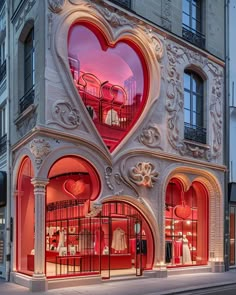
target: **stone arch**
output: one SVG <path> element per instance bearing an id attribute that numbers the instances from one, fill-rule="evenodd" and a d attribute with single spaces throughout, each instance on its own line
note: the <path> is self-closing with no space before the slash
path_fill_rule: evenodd
<path id="1" fill-rule="evenodd" d="M 137 199 L 133 197 L 129 196 L 108 196 L 101 199 L 101 203 L 104 203 L 110 201 L 117 201 L 126 203 L 131 205 L 137 209 L 144 217 L 148 223 L 152 232 L 154 241 L 154 252 L 155 250 L 154 257 L 154 266 L 158 265 L 159 264 L 164 262 L 162 260 L 161 262 L 160 250 L 160 246 L 159 248 L 160 242 L 160 233 L 158 224 L 156 219 L 152 210 L 144 200 Z"/>
<path id="2" fill-rule="evenodd" d="M 209 260 L 214 257 L 219 260 L 217 261 L 224 262 L 223 246 L 223 242 L 224 206 L 224 201 L 223 197 L 222 188 L 219 181 L 213 173 L 205 169 L 196 168 L 184 166 L 179 166 L 175 164 L 169 167 L 164 174 L 166 176 L 164 180 L 161 188 L 162 204 L 162 212 L 164 212 L 164 208 L 166 193 L 167 186 L 171 178 L 178 176 L 186 175 L 185 179 L 189 179 L 191 183 L 198 182 L 202 184 L 205 188 L 208 194 L 209 206 Z M 162 230 L 162 236 L 160 237 L 161 241 L 162 249 L 161 249 L 163 257 L 165 252 L 164 243 L 165 238 L 164 235 L 164 230 Z M 165 223 L 165 215 L 163 213 L 162 227 Z M 181 181 L 183 182 L 183 177 L 180 177 Z"/>

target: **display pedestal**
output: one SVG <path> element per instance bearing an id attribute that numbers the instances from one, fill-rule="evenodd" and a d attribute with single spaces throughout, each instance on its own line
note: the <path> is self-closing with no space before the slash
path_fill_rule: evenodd
<path id="1" fill-rule="evenodd" d="M 222 262 L 218 261 L 212 261 L 211 264 L 211 268 L 212 272 L 216 273 L 217 272 L 225 272 L 225 265 L 223 261 Z"/>
<path id="2" fill-rule="evenodd" d="M 43 274 L 34 274 L 30 283 L 30 290 L 33 292 L 38 292 L 47 291 L 48 289 L 48 283 L 45 275 Z"/>

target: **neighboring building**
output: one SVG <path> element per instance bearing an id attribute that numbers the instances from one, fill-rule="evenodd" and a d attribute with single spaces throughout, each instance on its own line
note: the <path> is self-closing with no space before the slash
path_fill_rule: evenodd
<path id="1" fill-rule="evenodd" d="M 225 23 L 224 1 L 160 0 L 113 1 L 47 0 L 10 1 L 10 70 L 9 79 L 11 120 L 10 125 L 11 159 L 11 212 L 13 235 L 10 271 L 12 280 L 33 290 L 42 290 L 86 279 L 87 283 L 98 282 L 116 275 L 146 275 L 162 277 L 171 273 L 217 271 L 225 271 L 224 245 L 225 165 L 224 143 L 225 112 L 224 89 L 224 27 Z"/>
<path id="2" fill-rule="evenodd" d="M 236 14 L 236 0 L 228 0 L 227 3 L 228 21 L 227 36 L 227 40 L 226 44 L 228 45 L 227 55 L 228 59 L 227 76 L 228 76 L 227 91 L 228 89 L 227 96 L 229 99 L 229 142 L 229 189 L 228 193 L 229 201 L 229 209 L 230 233 L 229 264 L 231 268 L 236 266 L 236 259 L 235 255 L 236 247 L 236 189 L 236 156 L 234 152 L 234 148 L 236 143 L 235 133 L 236 135 L 236 99 L 235 95 L 236 87 L 235 82 L 236 84 L 236 60 L 235 47 L 236 43 L 234 33 L 236 22 L 235 16 Z"/>
<path id="3" fill-rule="evenodd" d="M 6 56 L 8 43 L 7 38 L 7 14 L 6 3 L 2 0 L 0 3 L 0 277 L 6 278 L 6 266 L 7 242 L 6 235 L 7 203 L 7 194 L 6 190 L 7 184 L 7 174 L 8 168 L 9 159 L 8 161 L 9 150 L 7 146 L 7 137 L 8 139 L 7 131 L 8 125 L 7 110 L 8 92 L 7 69 L 7 61 Z"/>

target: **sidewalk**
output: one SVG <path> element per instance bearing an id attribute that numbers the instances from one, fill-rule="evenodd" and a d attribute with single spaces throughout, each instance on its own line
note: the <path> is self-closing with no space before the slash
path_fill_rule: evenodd
<path id="1" fill-rule="evenodd" d="M 50 290 L 46 292 L 39 292 L 31 293 L 28 289 L 18 285 L 0 280 L 0 295 L 16 295 L 20 294 L 55 295 L 151 295 L 180 294 L 185 291 L 189 291 L 199 289 L 205 289 L 211 287 L 218 287 L 232 284 L 236 284 L 236 270 L 232 270 L 224 273 L 203 273 L 183 275 L 173 275 L 166 278 L 152 278 L 127 280 L 117 281 L 111 280 L 104 283 L 94 285 L 80 286 Z"/>

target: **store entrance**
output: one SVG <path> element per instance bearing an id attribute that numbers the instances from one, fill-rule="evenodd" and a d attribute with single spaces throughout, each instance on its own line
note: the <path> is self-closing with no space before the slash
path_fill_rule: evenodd
<path id="1" fill-rule="evenodd" d="M 46 210 L 46 271 L 47 277 L 76 276 L 84 275 L 101 274 L 102 279 L 108 279 L 112 276 L 117 276 L 126 274 L 131 275 L 141 276 L 144 269 L 151 269 L 153 262 L 153 241 L 152 234 L 147 222 L 137 209 L 131 205 L 123 202 L 111 202 L 103 204 L 102 209 L 98 216 L 94 217 L 86 217 L 84 214 L 86 205 L 86 201 L 80 200 L 65 200 L 47 204 Z"/>

